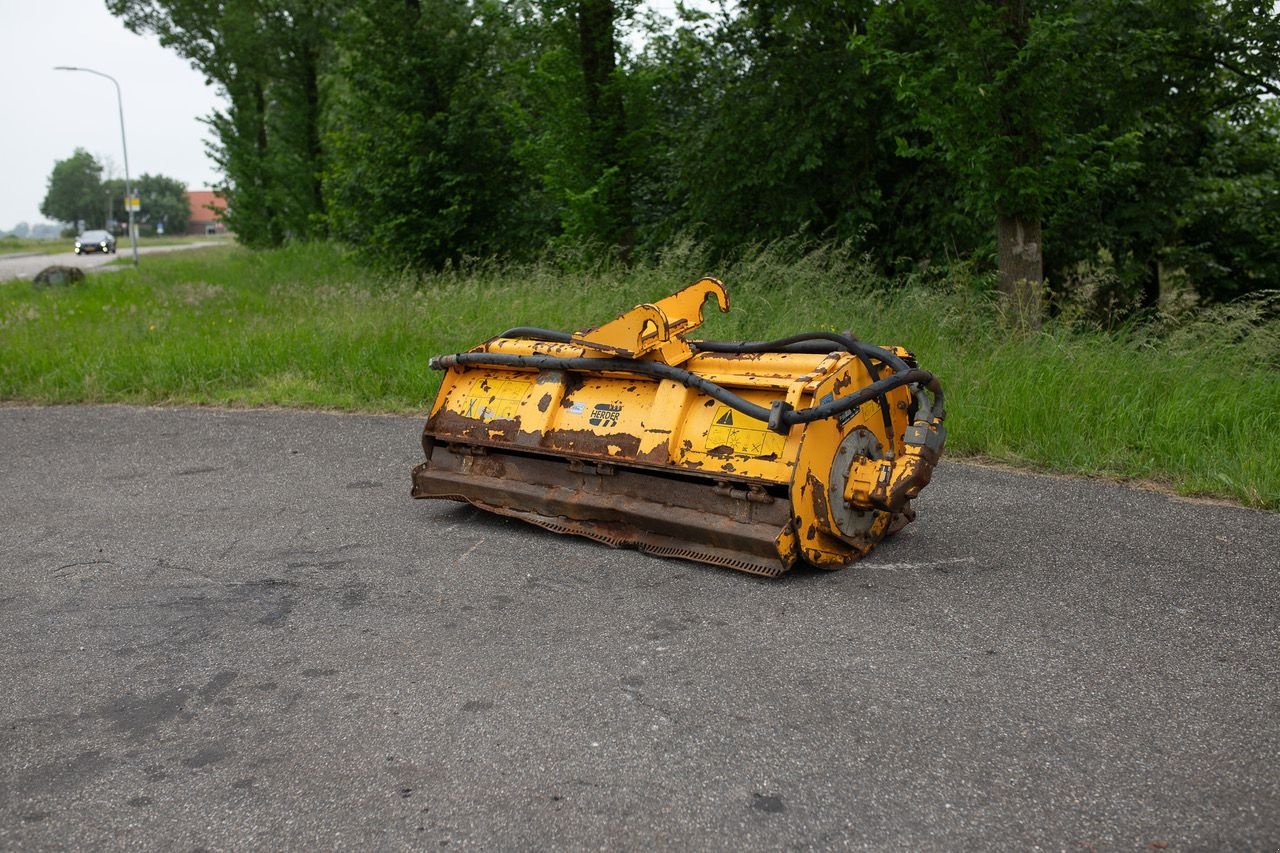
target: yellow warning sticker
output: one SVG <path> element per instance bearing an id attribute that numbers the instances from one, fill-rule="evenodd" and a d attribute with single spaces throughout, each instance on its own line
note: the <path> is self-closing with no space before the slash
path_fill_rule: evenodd
<path id="1" fill-rule="evenodd" d="M 497 380 L 490 378 L 477 380 L 472 386 L 468 394 L 462 401 L 463 407 L 462 413 L 467 417 L 487 422 L 502 419 L 511 419 L 515 417 L 517 410 L 533 382 L 525 380 Z"/>
<path id="2" fill-rule="evenodd" d="M 708 452 L 720 447 L 729 447 L 737 454 L 747 456 L 781 456 L 787 437 L 769 430 L 765 422 L 749 417 L 726 406 L 722 406 L 716 411 L 707 434 L 706 448 Z"/>

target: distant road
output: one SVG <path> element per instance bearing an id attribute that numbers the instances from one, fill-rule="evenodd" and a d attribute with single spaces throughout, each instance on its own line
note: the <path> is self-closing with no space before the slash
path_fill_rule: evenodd
<path id="1" fill-rule="evenodd" d="M 128 259 L 132 254 L 127 242 L 119 245 L 117 254 L 103 254 L 77 255 L 73 252 L 58 254 L 23 254 L 8 256 L 0 256 L 0 282 L 16 279 L 29 280 L 46 267 L 54 265 L 72 266 L 84 269 L 90 269 L 102 266 L 116 259 Z M 139 256 L 198 248 L 221 244 L 214 241 L 199 241 L 188 244 L 145 247 L 139 248 Z"/>

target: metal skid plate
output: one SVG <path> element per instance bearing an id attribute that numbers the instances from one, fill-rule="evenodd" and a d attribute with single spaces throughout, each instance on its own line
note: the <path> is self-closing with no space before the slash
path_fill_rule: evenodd
<path id="1" fill-rule="evenodd" d="M 551 530 L 582 536 L 617 547 L 632 547 L 651 554 L 701 561 L 772 578 L 791 567 L 779 555 L 776 541 L 790 519 L 787 499 L 701 478 L 664 475 L 612 466 L 585 464 L 573 460 L 460 446 L 435 447 L 429 459 L 413 470 L 413 496 L 417 498 L 444 498 L 468 502 L 485 510 L 525 520 Z"/>

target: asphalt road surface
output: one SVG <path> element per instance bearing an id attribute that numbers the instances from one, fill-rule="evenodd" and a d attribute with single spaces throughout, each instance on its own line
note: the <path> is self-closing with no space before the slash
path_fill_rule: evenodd
<path id="1" fill-rule="evenodd" d="M 410 500 L 409 469 L 419 458 L 419 419 L 260 411 L 0 406 L 0 849 L 537 849 L 1190 850 L 1273 851 L 1280 847 L 1280 515 L 1180 500 L 1105 483 L 1041 477 L 944 461 L 919 503 L 919 521 L 861 563 L 836 574 L 802 570 L 775 581 L 603 547 L 453 504 Z"/>
<path id="2" fill-rule="evenodd" d="M 87 270 L 104 266 L 116 260 L 132 261 L 132 252 L 128 240 L 118 242 L 117 254 L 101 253 L 78 255 L 70 251 L 60 254 L 18 254 L 0 257 L 0 282 L 16 279 L 31 279 L 42 270 L 51 265 L 72 266 Z M 198 241 L 185 244 L 142 247 L 138 250 L 140 256 L 193 249 L 218 244 L 210 241 Z"/>

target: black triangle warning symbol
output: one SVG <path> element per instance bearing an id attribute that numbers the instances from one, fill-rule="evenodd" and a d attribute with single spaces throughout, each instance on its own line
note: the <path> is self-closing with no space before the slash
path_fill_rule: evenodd
<path id="1" fill-rule="evenodd" d="M 733 425 L 732 414 L 732 410 L 726 410 L 724 414 L 720 418 L 716 420 L 716 424 L 721 425 Z"/>

